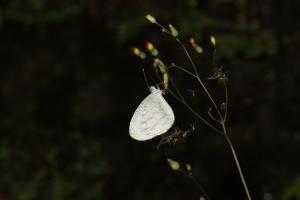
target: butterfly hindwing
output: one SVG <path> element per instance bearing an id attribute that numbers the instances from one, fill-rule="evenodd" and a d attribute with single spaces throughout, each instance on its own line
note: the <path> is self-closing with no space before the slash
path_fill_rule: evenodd
<path id="1" fill-rule="evenodd" d="M 158 89 L 154 89 L 141 103 L 136 110 L 131 120 L 129 130 L 131 137 L 137 140 L 148 140 L 158 135 L 160 135 L 168 131 L 168 130 L 173 124 L 175 119 L 174 114 L 171 108 L 162 96 L 162 92 Z"/>

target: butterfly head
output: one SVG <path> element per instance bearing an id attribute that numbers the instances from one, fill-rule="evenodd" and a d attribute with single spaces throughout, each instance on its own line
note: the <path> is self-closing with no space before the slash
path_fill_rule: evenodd
<path id="1" fill-rule="evenodd" d="M 150 86 L 150 88 L 149 89 L 151 93 L 157 94 L 158 93 L 162 93 L 162 90 L 158 88 L 153 87 L 155 86 Z"/>

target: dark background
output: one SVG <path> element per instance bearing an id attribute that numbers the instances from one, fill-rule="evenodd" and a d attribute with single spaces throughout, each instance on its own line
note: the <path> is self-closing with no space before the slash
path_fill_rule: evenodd
<path id="1" fill-rule="evenodd" d="M 189 67 L 189 63 L 179 45 L 144 18 L 149 12 L 165 25 L 171 23 L 179 30 L 181 38 L 186 44 L 199 68 L 199 72 L 220 104 L 222 100 L 223 91 L 221 85 L 207 79 L 214 70 L 199 57 L 188 44 L 188 38 L 193 35 L 211 56 L 210 34 L 217 37 L 217 64 L 223 66 L 229 78 L 230 105 L 228 126 L 230 135 L 236 147 L 253 199 L 282 199 L 289 200 L 300 199 L 300 167 L 299 156 L 300 150 L 299 105 L 300 59 L 299 0 L 188 0 L 184 1 L 124 0 L 99 1 L 95 0 L 1 0 L 0 5 L 0 175 L 0 200 L 56 199 L 129 199 L 134 200 L 145 199 L 199 199 L 201 194 L 190 180 L 170 169 L 163 155 L 153 148 L 159 142 L 159 138 L 144 142 L 137 142 L 129 137 L 128 127 L 131 116 L 142 99 L 149 94 L 140 68 L 144 66 L 151 84 L 159 83 L 152 72 L 150 60 L 142 61 L 131 54 L 130 48 L 135 45 L 145 50 L 144 43 L 149 40 L 157 46 L 165 63 L 175 62 Z M 229 149 L 223 137 L 215 133 L 193 117 L 191 113 L 170 96 L 165 97 L 174 110 L 176 117 L 175 127 L 186 129 L 194 122 L 200 127 L 183 142 L 161 148 L 165 155 L 183 163 L 188 162 L 192 164 L 194 174 L 212 199 L 245 199 L 245 195 Z M 210 104 L 201 91 L 193 99 L 186 89 L 199 87 L 182 73 L 174 71 L 175 80 L 192 105 L 205 117 Z"/>

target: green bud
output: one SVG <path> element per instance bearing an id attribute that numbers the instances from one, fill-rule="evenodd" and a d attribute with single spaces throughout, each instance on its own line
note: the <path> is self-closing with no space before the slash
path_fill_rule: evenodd
<path id="1" fill-rule="evenodd" d="M 159 58 L 155 58 L 154 61 L 154 66 L 159 68 L 159 69 L 162 74 L 167 73 L 167 70 L 165 65 Z"/>
<path id="2" fill-rule="evenodd" d="M 180 166 L 179 162 L 176 161 L 171 159 L 167 159 L 168 163 L 172 170 L 176 171 L 180 169 Z"/>
<path id="3" fill-rule="evenodd" d="M 149 14 L 145 16 L 147 20 L 151 22 L 152 23 L 157 23 L 156 20 L 152 15 Z"/>
<path id="4" fill-rule="evenodd" d="M 146 58 L 146 54 L 142 52 L 139 54 L 139 56 L 141 59 L 145 59 Z"/>
<path id="5" fill-rule="evenodd" d="M 192 169 L 190 164 L 188 162 L 186 165 L 186 169 L 189 173 L 191 170 Z"/>
<path id="6" fill-rule="evenodd" d="M 216 40 L 214 36 L 210 36 L 210 40 L 213 45 L 215 46 L 216 44 Z"/>
<path id="7" fill-rule="evenodd" d="M 198 45 L 195 47 L 196 52 L 200 54 L 203 53 L 203 48 Z"/>
<path id="8" fill-rule="evenodd" d="M 168 89 L 169 81 L 168 83 L 169 79 L 168 73 L 164 73 L 163 75 L 163 79 L 164 89 L 168 90 L 166 89 Z"/>
<path id="9" fill-rule="evenodd" d="M 169 26 L 171 33 L 173 37 L 176 37 L 180 34 L 178 32 L 173 25 L 169 24 Z"/>

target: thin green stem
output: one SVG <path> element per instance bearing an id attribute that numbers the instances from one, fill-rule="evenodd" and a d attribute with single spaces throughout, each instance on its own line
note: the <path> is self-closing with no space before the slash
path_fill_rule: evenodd
<path id="1" fill-rule="evenodd" d="M 190 55 L 185 46 L 178 37 L 174 37 L 170 31 L 161 25 L 157 23 L 156 24 L 162 28 L 163 32 L 165 32 L 170 35 L 173 36 L 177 42 L 181 45 L 185 53 L 193 68 L 195 74 L 181 67 L 177 66 L 174 64 L 170 67 L 175 67 L 179 69 L 197 79 L 197 80 L 208 97 L 213 105 L 219 116 L 220 120 L 217 120 L 216 118 L 212 117 L 212 119 L 214 119 L 221 124 L 222 127 L 222 131 L 216 128 L 207 121 L 188 105 L 184 99 L 179 92 L 180 98 L 173 92 L 169 89 L 168 91 L 178 100 L 183 104 L 197 117 L 207 125 L 211 128 L 217 132 L 223 134 L 231 150 L 237 168 L 247 196 L 248 200 L 252 200 L 251 196 L 240 165 L 236 152 L 232 143 L 229 137 L 228 136 L 225 124 L 227 118 L 228 102 L 228 94 L 226 82 L 224 80 L 225 94 L 225 110 L 224 117 L 221 113 L 219 108 L 215 102 L 212 96 L 205 85 L 202 81 L 198 73 L 198 71 Z M 215 59 L 216 49 L 214 49 L 213 60 L 213 64 L 215 67 L 216 57 Z"/>
<path id="2" fill-rule="evenodd" d="M 232 154 L 234 158 L 235 163 L 238 170 L 239 174 L 240 177 L 245 191 L 247 196 L 248 200 L 252 200 L 248 187 L 246 182 L 241 168 L 240 165 L 236 152 L 232 143 L 230 139 L 227 134 L 226 127 L 224 123 L 222 123 L 223 133 L 224 131 L 224 136 L 231 150 Z"/>
<path id="3" fill-rule="evenodd" d="M 167 69 L 173 68 L 177 68 L 188 74 L 196 79 L 197 79 L 197 76 L 195 75 L 191 72 L 185 69 L 184 68 L 177 65 L 173 63 L 172 63 L 170 67 Z"/>
<path id="4" fill-rule="evenodd" d="M 175 90 L 177 92 L 178 96 L 173 91 L 169 89 L 167 89 L 173 96 L 174 97 L 182 103 L 185 104 L 187 104 L 186 100 L 184 98 L 174 82 L 173 80 L 172 82 L 172 79 L 169 75 L 169 77 L 171 84 Z M 161 81 L 159 82 L 163 82 L 163 81 L 157 72 L 156 71 L 157 78 Z"/>
<path id="5" fill-rule="evenodd" d="M 220 111 L 212 96 L 208 90 L 205 85 L 202 81 L 199 75 L 196 67 L 190 55 L 185 46 L 181 41 L 179 38 L 175 38 L 177 42 L 181 45 L 193 68 L 194 69 L 196 78 L 207 95 L 212 103 L 218 114 L 222 122 L 223 120 L 223 116 L 222 116 Z"/>
<path id="6" fill-rule="evenodd" d="M 161 28 L 162 28 L 162 31 L 170 35 L 171 36 L 172 36 L 171 32 L 166 28 L 160 24 L 156 22 L 155 24 Z"/>
<path id="7" fill-rule="evenodd" d="M 197 78 L 203 89 L 211 101 L 217 112 L 219 116 L 221 121 L 223 121 L 223 118 L 219 110 L 219 109 L 210 93 L 204 84 L 199 77 Z"/>
<path id="8" fill-rule="evenodd" d="M 199 181 L 194 177 L 192 173 L 186 173 L 185 171 L 181 170 L 180 171 L 180 172 L 190 179 L 199 189 L 204 196 L 205 196 L 206 200 L 209 200 L 209 196 L 208 195 L 204 190 Z"/>
<path id="9" fill-rule="evenodd" d="M 191 107 L 188 104 L 180 93 L 179 91 L 179 96 L 181 97 L 178 97 L 171 89 L 167 89 L 170 94 L 176 99 L 189 109 L 193 114 L 205 124 L 211 128 L 215 131 L 219 133 L 219 134 L 223 134 L 224 133 L 215 127 L 210 123 L 206 120 L 200 115 Z M 180 91 L 177 89 L 176 85 L 173 85 L 174 89 Z M 162 81 L 160 77 L 158 75 L 158 79 L 159 77 L 160 81 Z"/>
<path id="10" fill-rule="evenodd" d="M 223 81 L 225 92 L 225 112 L 223 120 L 223 123 L 225 123 L 227 119 L 228 107 L 228 100 L 229 102 L 228 98 L 229 100 L 228 95 L 228 90 L 226 82 L 226 80 Z"/>
<path id="11" fill-rule="evenodd" d="M 185 171 L 181 169 L 179 169 L 180 174 L 181 173 L 188 178 L 193 181 L 193 183 L 197 186 L 200 191 L 205 197 L 208 200 L 209 200 L 209 197 L 203 188 L 198 180 L 194 177 L 192 173 L 188 172 L 188 173 Z M 160 150 L 160 149 L 156 147 L 156 149 L 161 155 L 162 156 L 163 156 L 165 160 L 168 160 L 168 158 L 165 154 L 165 153 Z"/>
<path id="12" fill-rule="evenodd" d="M 156 26 L 157 25 L 162 28 L 163 32 L 164 32 L 175 38 L 176 41 L 180 44 L 189 60 L 192 66 L 195 73 L 196 74 L 192 76 L 196 76 L 196 78 L 207 95 L 212 103 L 218 114 L 221 120 L 223 121 L 223 117 L 220 112 L 218 107 L 215 102 L 210 93 L 200 78 L 198 71 L 195 64 L 194 63 L 190 55 L 185 46 L 178 37 L 174 37 L 171 33 L 170 31 L 160 24 L 156 22 Z"/>
<path id="13" fill-rule="evenodd" d="M 218 133 L 223 135 L 223 132 L 218 129 L 215 127 L 200 115 L 192 108 L 184 101 L 179 98 L 172 90 L 168 89 L 168 92 L 179 101 L 185 106 L 199 119 L 205 124 L 211 128 L 215 131 L 218 132 Z"/>
<path id="14" fill-rule="evenodd" d="M 171 84 L 177 93 L 180 98 L 183 102 L 187 103 L 185 99 L 178 88 L 177 87 L 172 78 L 169 76 L 169 79 Z"/>
<path id="15" fill-rule="evenodd" d="M 188 59 L 190 62 L 192 66 L 196 76 L 199 77 L 198 71 L 195 64 L 194 63 L 192 59 L 185 46 L 177 36 L 176 38 L 175 38 L 177 42 L 181 45 L 184 51 L 188 58 Z"/>

